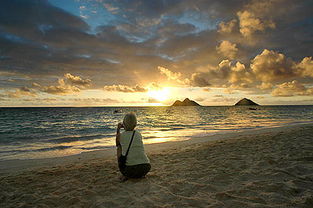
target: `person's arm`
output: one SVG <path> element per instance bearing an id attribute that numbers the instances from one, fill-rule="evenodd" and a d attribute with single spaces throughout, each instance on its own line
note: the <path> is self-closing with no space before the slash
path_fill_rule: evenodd
<path id="1" fill-rule="evenodd" d="M 120 146 L 120 130 L 123 126 L 123 124 L 122 123 L 118 123 L 117 127 L 116 138 L 116 146 Z"/>
<path id="2" fill-rule="evenodd" d="M 122 123 L 118 123 L 117 127 L 116 138 L 117 154 L 117 159 L 119 159 L 119 158 L 122 154 L 122 148 L 120 142 L 120 130 L 123 126 L 123 125 Z"/>

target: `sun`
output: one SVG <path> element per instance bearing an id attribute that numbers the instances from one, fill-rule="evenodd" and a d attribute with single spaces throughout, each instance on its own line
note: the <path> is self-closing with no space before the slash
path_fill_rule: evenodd
<path id="1" fill-rule="evenodd" d="M 167 100 L 169 97 L 170 92 L 169 89 L 165 88 L 161 88 L 163 89 L 153 90 L 149 90 L 148 92 L 148 96 L 150 96 L 152 98 L 156 99 L 156 100 L 161 102 Z"/>

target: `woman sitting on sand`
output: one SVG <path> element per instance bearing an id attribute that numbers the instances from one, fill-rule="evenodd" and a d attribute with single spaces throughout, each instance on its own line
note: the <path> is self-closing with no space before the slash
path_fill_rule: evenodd
<path id="1" fill-rule="evenodd" d="M 127 180 L 127 178 L 139 178 L 143 177 L 150 171 L 151 167 L 149 159 L 145 153 L 141 135 L 138 130 L 134 130 L 137 124 L 137 119 L 135 113 L 129 113 L 124 116 L 123 123 L 118 123 L 117 128 L 116 140 L 117 152 L 117 158 L 119 162 L 119 169 L 123 175 L 122 180 Z M 128 148 L 129 150 L 127 156 L 126 162 L 126 166 L 124 168 L 120 161 L 120 158 L 122 155 L 126 155 Z M 124 132 L 120 133 L 120 128 L 124 128 L 125 130 Z"/>

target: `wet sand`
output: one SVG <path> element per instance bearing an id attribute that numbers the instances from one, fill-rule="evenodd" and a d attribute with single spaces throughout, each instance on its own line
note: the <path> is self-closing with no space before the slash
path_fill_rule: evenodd
<path id="1" fill-rule="evenodd" d="M 121 183 L 119 179 L 119 174 L 115 160 L 114 150 L 102 151 L 62 158 L 52 159 L 20 161 L 8 161 L 0 163 L 0 207 L 309 207 L 313 207 L 313 124 L 241 132 L 194 139 L 182 142 L 174 142 L 163 144 L 146 145 L 147 152 L 152 164 L 152 171 L 143 179 L 134 179 Z"/>

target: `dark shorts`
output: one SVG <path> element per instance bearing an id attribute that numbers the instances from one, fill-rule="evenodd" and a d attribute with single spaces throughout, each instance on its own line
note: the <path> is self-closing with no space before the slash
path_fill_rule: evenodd
<path id="1" fill-rule="evenodd" d="M 146 164 L 141 164 L 129 166 L 126 166 L 123 170 L 119 165 L 120 172 L 125 176 L 131 178 L 139 178 L 143 177 L 150 171 L 151 167 L 152 166 L 148 163 L 144 163 Z"/>

